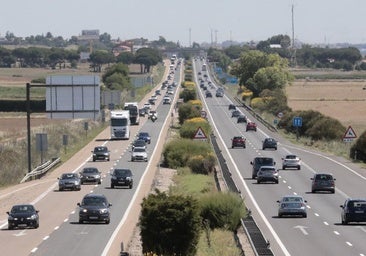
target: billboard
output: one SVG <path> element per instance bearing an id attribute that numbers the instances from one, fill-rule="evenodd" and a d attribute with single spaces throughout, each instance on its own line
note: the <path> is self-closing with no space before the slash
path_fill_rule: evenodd
<path id="1" fill-rule="evenodd" d="M 47 117 L 53 119 L 74 119 L 78 118 L 97 119 L 100 113 L 100 80 L 99 76 L 91 75 L 56 75 L 46 77 L 46 109 Z"/>

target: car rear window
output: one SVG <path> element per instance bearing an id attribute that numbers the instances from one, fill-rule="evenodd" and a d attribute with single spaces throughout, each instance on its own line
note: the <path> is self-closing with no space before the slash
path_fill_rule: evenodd
<path id="1" fill-rule="evenodd" d="M 318 180 L 331 180 L 334 178 L 330 175 L 316 175 L 315 179 Z"/>
<path id="2" fill-rule="evenodd" d="M 258 164 L 265 165 L 273 165 L 273 159 L 271 158 L 256 158 L 255 162 Z"/>
<path id="3" fill-rule="evenodd" d="M 352 209 L 361 209 L 366 210 L 366 201 L 351 201 L 348 203 L 348 207 Z"/>

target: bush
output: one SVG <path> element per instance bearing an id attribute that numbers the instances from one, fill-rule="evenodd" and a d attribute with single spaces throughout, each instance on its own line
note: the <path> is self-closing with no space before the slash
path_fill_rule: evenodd
<path id="1" fill-rule="evenodd" d="M 193 88 L 186 88 L 180 93 L 179 98 L 182 98 L 183 100 L 183 102 L 188 102 L 189 100 L 193 100 L 197 98 L 197 94 L 195 89 Z"/>
<path id="2" fill-rule="evenodd" d="M 246 213 L 245 207 L 241 198 L 236 194 L 228 192 L 229 193 L 217 192 L 203 195 L 200 199 L 199 203 L 201 207 L 201 217 L 207 224 L 210 229 L 222 228 L 230 230 L 235 232 L 238 227 L 240 223 L 240 219 L 244 217 Z"/>
<path id="3" fill-rule="evenodd" d="M 183 124 L 185 120 L 196 117 L 200 117 L 201 115 L 201 110 L 200 108 L 189 103 L 184 103 L 180 105 L 178 109 L 179 118 L 179 122 L 181 125 Z"/>
<path id="4" fill-rule="evenodd" d="M 366 162 L 366 131 L 364 131 L 359 137 L 353 146 L 351 147 L 350 152 L 350 158 L 363 161 L 364 162 Z"/>
<path id="5" fill-rule="evenodd" d="M 177 196 L 171 195 L 169 196 L 165 193 L 161 193 L 157 189 L 155 194 L 151 194 L 146 198 L 143 199 L 141 213 L 139 221 L 139 225 L 141 229 L 141 236 L 143 248 L 143 253 L 155 253 L 158 255 L 183 255 L 194 256 L 196 252 L 196 246 L 198 242 L 201 229 L 201 220 L 198 208 L 198 202 L 190 196 Z"/>
<path id="6" fill-rule="evenodd" d="M 314 140 L 325 139 L 327 140 L 340 139 L 344 133 L 346 129 L 339 121 L 330 117 L 324 115 L 317 111 L 308 110 L 306 111 L 297 111 L 285 113 L 285 114 L 278 124 L 278 127 L 286 130 L 287 132 L 296 133 L 296 129 L 293 125 L 293 118 L 298 116 L 302 118 L 302 126 L 298 128 L 299 136 L 307 136 Z"/>
<path id="7" fill-rule="evenodd" d="M 201 155 L 203 157 L 202 161 L 205 169 L 204 172 L 209 173 L 212 169 L 216 160 L 212 152 L 212 149 L 208 143 L 200 141 L 196 141 L 189 139 L 178 139 L 170 142 L 166 145 L 163 151 L 163 165 L 171 168 L 176 169 L 179 167 L 183 167 L 188 166 L 187 164 L 191 158 Z M 192 159 L 192 166 L 197 166 L 197 160 L 195 163 Z M 204 173 L 201 170 L 200 173 Z"/>

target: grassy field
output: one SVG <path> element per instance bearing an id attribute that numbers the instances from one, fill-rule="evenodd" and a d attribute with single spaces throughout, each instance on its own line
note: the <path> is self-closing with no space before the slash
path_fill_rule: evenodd
<path id="1" fill-rule="evenodd" d="M 342 79 L 332 80 L 296 80 L 292 85 L 287 87 L 286 91 L 288 98 L 288 105 L 294 110 L 315 110 L 339 120 L 345 127 L 352 126 L 356 133 L 359 134 L 366 130 L 366 91 L 365 87 L 366 81 L 358 79 L 356 80 L 346 80 Z"/>

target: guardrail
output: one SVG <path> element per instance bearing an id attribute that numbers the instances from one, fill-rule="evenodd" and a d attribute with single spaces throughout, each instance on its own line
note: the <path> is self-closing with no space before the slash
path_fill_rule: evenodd
<path id="1" fill-rule="evenodd" d="M 272 256 L 274 255 L 270 248 L 269 242 L 265 239 L 255 221 L 250 214 L 246 217 L 241 220 L 241 224 L 248 238 L 252 248 L 256 256 Z M 216 140 L 216 136 L 213 134 L 210 135 L 210 140 L 213 147 L 219 163 L 223 177 L 228 188 L 231 192 L 238 193 L 241 197 L 241 192 L 236 185 L 233 179 L 232 180 L 232 175 L 224 157 L 222 153 Z"/>
<path id="2" fill-rule="evenodd" d="M 38 166 L 33 170 L 25 175 L 25 177 L 19 182 L 22 183 L 23 183 L 34 178 L 37 178 L 42 176 L 46 173 L 53 167 L 59 163 L 61 161 L 59 157 L 48 161 L 39 166 Z"/>

